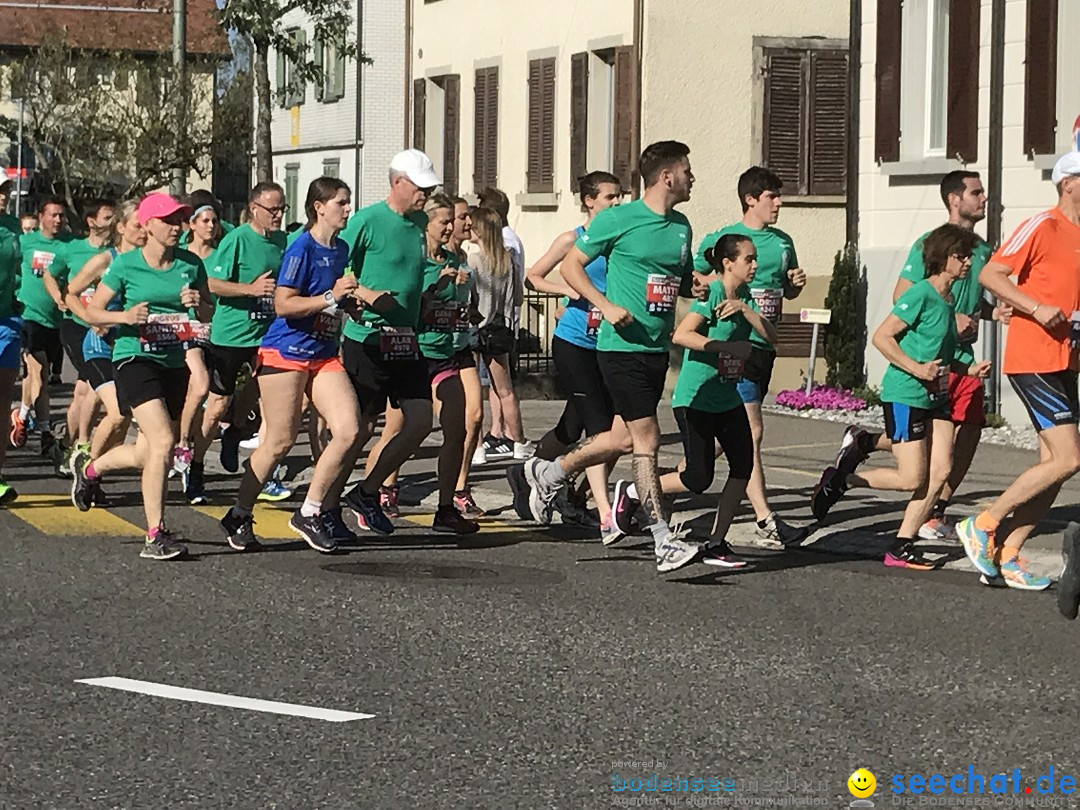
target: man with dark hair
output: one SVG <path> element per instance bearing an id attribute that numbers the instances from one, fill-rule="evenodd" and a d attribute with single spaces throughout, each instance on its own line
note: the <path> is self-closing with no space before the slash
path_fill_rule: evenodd
<path id="1" fill-rule="evenodd" d="M 931 470 L 931 485 L 942 490 L 928 520 L 919 530 L 919 538 L 939 542 L 956 535 L 944 517 L 949 501 L 964 479 L 977 449 L 985 422 L 984 382 L 977 377 L 951 372 L 949 380 L 949 409 L 933 426 Z M 956 362 L 966 367 L 974 363 L 974 350 L 980 319 L 984 317 L 1007 320 L 1012 311 L 1007 307 L 993 307 L 987 300 L 978 279 L 979 273 L 991 256 L 991 248 L 981 237 L 975 235 L 971 272 L 953 284 L 952 293 L 957 330 Z M 974 234 L 974 226 L 984 218 L 987 196 L 978 172 L 955 170 L 945 175 L 940 184 L 941 196 L 948 212 L 948 222 Z M 846 430 L 835 466 L 849 472 L 855 470 L 871 451 L 889 449 L 888 437 L 853 426 Z M 894 304 L 914 284 L 927 276 L 923 250 L 928 234 L 923 234 L 913 244 L 893 291 Z"/>
<path id="2" fill-rule="evenodd" d="M 805 286 L 806 275 L 799 265 L 793 241 L 789 235 L 775 227 L 782 204 L 781 193 L 783 182 L 775 173 L 759 166 L 753 166 L 741 174 L 737 186 L 743 216 L 742 220 L 710 234 L 700 243 L 695 260 L 695 269 L 704 273 L 709 267 L 704 254 L 724 235 L 735 234 L 749 237 L 754 243 L 758 257 L 758 267 L 750 291 L 762 315 L 776 325 L 781 320 L 783 300 L 796 298 Z M 762 546 L 777 549 L 802 542 L 807 532 L 789 525 L 779 517 L 769 504 L 761 459 L 764 424 L 761 407 L 770 385 L 776 354 L 774 346 L 753 332 L 751 339 L 752 350 L 737 388 L 747 410 L 754 444 L 754 467 L 747 489 L 747 496 L 755 513 L 757 543 Z"/>
<path id="3" fill-rule="evenodd" d="M 527 511 L 538 524 L 549 524 L 555 497 L 566 480 L 593 465 L 611 463 L 632 450 L 635 487 L 649 519 L 659 573 L 673 571 L 693 561 L 701 549 L 670 528 L 656 467 L 661 435 L 656 410 L 663 397 L 677 296 L 689 294 L 701 281 L 693 269 L 691 249 L 692 233 L 688 219 L 673 208 L 690 198 L 693 179 L 686 144 L 671 141 L 652 144 L 642 154 L 639 166 L 646 186 L 642 199 L 599 212 L 562 262 L 561 273 L 568 284 L 602 314 L 597 346 L 598 362 L 616 414 L 611 430 L 591 437 L 573 451 L 553 461 L 531 458 L 523 469 L 524 483 L 508 471 L 517 509 L 527 496 Z M 607 258 L 607 292 L 601 294 L 590 280 L 584 267 L 599 256 Z M 616 521 L 628 523 L 632 512 L 620 507 L 618 498 L 614 510 Z"/>

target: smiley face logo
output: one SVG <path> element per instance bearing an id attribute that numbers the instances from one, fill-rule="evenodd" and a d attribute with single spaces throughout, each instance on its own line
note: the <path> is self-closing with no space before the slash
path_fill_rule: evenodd
<path id="1" fill-rule="evenodd" d="M 860 768 L 850 775 L 847 783 L 850 793 L 857 798 L 866 798 L 872 795 L 876 788 L 876 780 L 873 774 L 868 770 L 864 768 Z"/>

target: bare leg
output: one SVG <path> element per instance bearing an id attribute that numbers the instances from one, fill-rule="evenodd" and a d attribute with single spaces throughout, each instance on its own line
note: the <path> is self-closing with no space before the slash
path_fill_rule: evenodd
<path id="1" fill-rule="evenodd" d="M 202 406 L 209 393 L 210 379 L 201 348 L 190 348 L 184 356 L 190 373 L 187 395 L 181 416 L 179 445 L 186 447 L 203 444 L 203 454 L 207 445 L 200 436 L 196 437 L 196 431 L 202 432 Z"/>
<path id="2" fill-rule="evenodd" d="M 465 424 L 465 390 L 458 375 L 444 378 L 433 390 L 434 400 L 437 406 L 443 442 L 439 452 L 437 470 L 440 506 L 452 505 L 459 473 L 462 467 L 466 435 Z"/>
<path id="3" fill-rule="evenodd" d="M 384 416 L 384 425 L 378 441 L 369 452 L 365 467 L 365 479 L 369 478 L 378 461 L 381 454 L 385 448 L 400 432 L 404 423 L 404 418 L 401 410 L 392 406 L 388 406 Z M 396 485 L 399 469 L 394 469 L 384 482 L 380 482 L 380 486 L 392 486 Z"/>
<path id="4" fill-rule="evenodd" d="M 465 401 L 465 426 L 466 432 L 464 450 L 461 468 L 456 485 L 457 490 L 467 489 L 469 469 L 473 455 L 477 447 L 482 431 L 483 415 L 483 388 L 480 383 L 478 372 L 474 367 L 460 370 L 459 376 L 464 389 Z"/>
<path id="5" fill-rule="evenodd" d="M 264 414 L 263 426 L 265 430 L 264 438 L 253 452 L 242 478 L 237 498 L 237 506 L 248 512 L 252 509 L 263 486 L 294 444 L 299 431 L 305 392 L 309 379 L 308 373 L 291 371 L 263 375 L 263 394 L 276 405 Z"/>
<path id="6" fill-rule="evenodd" d="M 754 465 L 752 473 L 747 486 L 747 496 L 758 521 L 766 520 L 772 513 L 767 497 L 761 454 L 761 447 L 763 439 L 763 419 L 760 403 L 747 403 L 745 407 L 750 424 L 753 443 Z"/>
<path id="7" fill-rule="evenodd" d="M 491 380 L 491 392 L 498 398 L 504 436 L 515 442 L 521 443 L 525 440 L 519 403 L 512 381 L 509 362 L 509 355 L 504 354 L 490 359 L 488 367 Z"/>
<path id="8" fill-rule="evenodd" d="M 103 386 L 96 392 L 105 409 L 105 414 L 92 434 L 90 454 L 91 458 L 96 460 L 109 450 L 122 444 L 130 426 L 130 418 L 121 413 L 117 400 L 115 384 L 110 383 Z"/>

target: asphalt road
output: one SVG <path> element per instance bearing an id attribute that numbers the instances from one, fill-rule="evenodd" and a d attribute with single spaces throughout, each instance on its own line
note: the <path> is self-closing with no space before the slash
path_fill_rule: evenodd
<path id="1" fill-rule="evenodd" d="M 567 526 L 540 533 L 497 513 L 476 538 L 457 543 L 404 519 L 395 535 L 339 557 L 319 556 L 295 539 L 270 540 L 267 552 L 246 557 L 229 551 L 214 526 L 214 509 L 173 508 L 171 522 L 193 540 L 191 561 L 157 564 L 138 558 L 140 513 L 134 478 L 109 482 L 121 505 L 107 512 L 77 513 L 32 452 L 13 453 L 4 472 L 25 496 L 1 515 L 0 662 L 0 806 L 7 808 L 587 808 L 656 800 L 656 806 L 749 806 L 752 798 L 848 806 L 847 775 L 864 766 L 878 777 L 877 806 L 894 805 L 893 775 L 1021 772 L 1018 801 L 1041 773 L 1079 775 L 1077 684 L 1079 627 L 1058 616 L 1052 595 L 983 588 L 965 567 L 926 574 L 897 572 L 860 553 L 747 551 L 756 563 L 748 572 L 725 574 L 697 565 L 661 578 L 650 561 L 651 544 L 639 537 L 609 549 Z M 840 427 L 770 416 L 768 474 L 778 508 L 796 522 L 806 521 L 808 489 L 831 455 Z M 76 683 L 105 676 L 373 715 L 341 723 L 170 699 Z M 894 526 L 899 501 L 858 498 L 843 502 L 824 534 L 874 553 L 875 533 Z M 959 509 L 991 497 L 1032 454 L 988 446 L 979 457 Z M 1075 516 L 1078 486 L 1069 485 L 1035 549 L 1050 566 L 1061 522 Z M 497 510 L 507 502 L 500 464 L 477 471 L 480 499 Z M 651 777 L 706 780 L 698 793 L 677 783 L 671 792 L 617 790 L 624 780 Z M 407 499 L 417 503 L 431 491 L 431 459 L 407 467 Z M 525 407 L 531 435 L 554 421 L 551 403 Z M 263 536 L 287 538 L 282 510 L 259 514 Z M 210 488 L 225 505 L 236 480 L 216 476 Z M 679 504 L 691 518 L 712 505 L 707 496 Z M 431 511 L 418 504 L 407 509 L 418 520 Z"/>

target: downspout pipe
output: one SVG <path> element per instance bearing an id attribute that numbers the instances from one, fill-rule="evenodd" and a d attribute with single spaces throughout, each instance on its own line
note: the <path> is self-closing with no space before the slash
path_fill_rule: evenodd
<path id="1" fill-rule="evenodd" d="M 987 215 L 987 242 L 995 249 L 1001 243 L 1003 213 L 1004 207 L 1002 202 L 1004 77 L 1004 66 L 1006 31 L 1006 0 L 993 0 L 991 22 L 989 125 L 987 184 L 990 192 Z M 1000 413 L 1001 405 L 1000 341 L 1001 335 L 1000 324 L 988 318 L 984 323 L 984 336 L 986 340 L 985 357 L 993 363 L 993 371 L 988 379 L 988 410 L 992 413 Z"/>
<path id="2" fill-rule="evenodd" d="M 642 150 L 642 118 L 643 51 L 644 47 L 643 36 L 644 28 L 645 0 L 634 0 L 633 21 L 634 96 L 635 112 L 631 134 L 634 154 L 632 175 L 633 191 L 632 197 L 636 199 L 640 196 L 640 187 L 639 170 L 637 162 Z"/>
<path id="3" fill-rule="evenodd" d="M 360 207 L 361 191 L 362 134 L 363 114 L 363 94 L 362 90 L 364 61 L 364 28 L 363 21 L 365 0 L 356 0 L 356 41 L 357 45 L 356 62 L 356 81 L 355 92 L 354 181 L 352 189 L 354 206 Z"/>
<path id="4" fill-rule="evenodd" d="M 859 159 L 861 68 L 862 18 L 862 8 L 863 0 L 850 0 L 848 48 L 849 57 L 848 96 L 848 121 L 846 207 L 846 245 L 857 249 L 859 236 L 859 190 L 860 182 Z"/>

